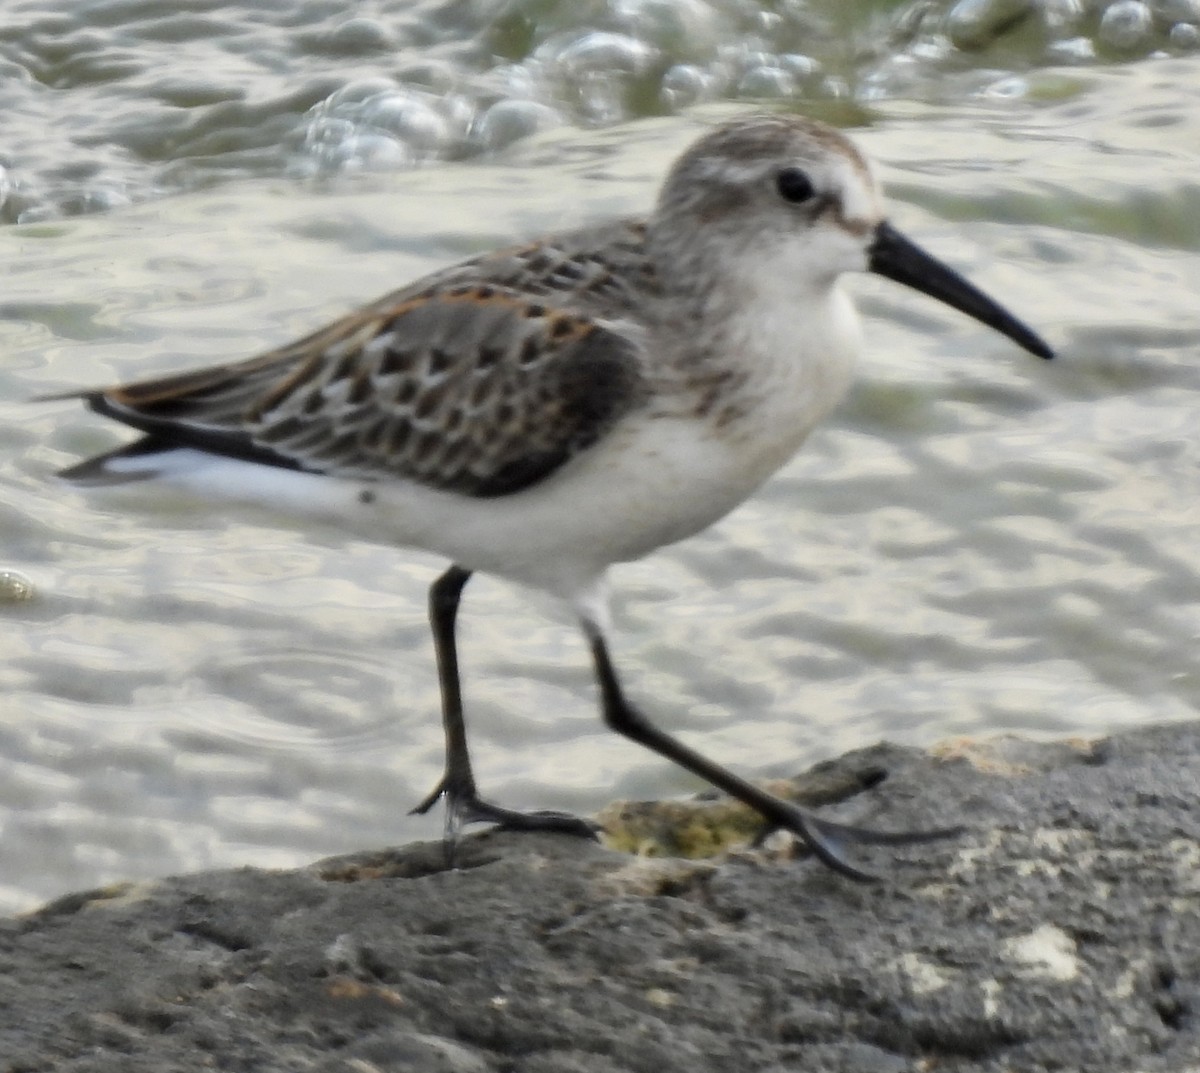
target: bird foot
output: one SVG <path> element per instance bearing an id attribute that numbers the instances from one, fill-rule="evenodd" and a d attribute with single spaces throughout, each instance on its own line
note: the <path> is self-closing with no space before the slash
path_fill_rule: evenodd
<path id="1" fill-rule="evenodd" d="M 835 871 L 857 881 L 876 882 L 880 877 L 849 862 L 844 855 L 842 847 L 847 843 L 870 845 L 903 845 L 927 843 L 957 836 L 966 829 L 962 825 L 919 831 L 883 831 L 826 820 L 801 807 L 784 803 L 787 818 L 771 824 L 758 841 L 775 830 L 782 828 L 792 831 L 822 862 Z"/>
<path id="2" fill-rule="evenodd" d="M 542 831 L 561 833 L 596 841 L 601 827 L 594 822 L 568 813 L 551 810 L 539 810 L 524 812 L 499 806 L 479 798 L 472 783 L 462 787 L 454 785 L 448 776 L 443 778 L 434 789 L 409 814 L 426 814 L 440 798 L 445 798 L 446 806 L 445 840 L 448 852 L 452 853 L 462 827 L 471 823 L 491 823 L 501 830 Z"/>

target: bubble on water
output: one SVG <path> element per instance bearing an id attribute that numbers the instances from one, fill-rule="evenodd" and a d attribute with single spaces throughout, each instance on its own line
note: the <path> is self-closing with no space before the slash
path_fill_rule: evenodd
<path id="1" fill-rule="evenodd" d="M 759 64 L 744 73 L 737 86 L 737 91 L 740 96 L 762 98 L 783 98 L 792 96 L 796 90 L 795 80 L 791 73 L 778 66 L 771 64 Z"/>
<path id="2" fill-rule="evenodd" d="M 972 50 L 984 48 L 1025 20 L 1033 11 L 1032 0 L 958 0 L 947 16 L 945 22 L 945 32 L 953 44 L 959 49 Z"/>
<path id="3" fill-rule="evenodd" d="M 486 151 L 496 151 L 535 133 L 561 125 L 564 121 L 562 115 L 553 108 L 532 100 L 502 100 L 493 104 L 477 117 L 471 131 L 471 140 L 480 149 Z"/>
<path id="4" fill-rule="evenodd" d="M 390 170 L 404 168 L 415 162 L 416 156 L 406 145 L 395 139 L 382 134 L 367 132 L 355 132 L 338 143 L 327 158 L 338 170 Z"/>
<path id="5" fill-rule="evenodd" d="M 626 33 L 673 56 L 698 56 L 713 50 L 723 29 L 717 13 L 711 5 L 701 0 L 612 0 L 610 8 L 615 25 Z"/>
<path id="6" fill-rule="evenodd" d="M 1047 57 L 1055 62 L 1076 63 L 1090 62 L 1095 59 L 1096 53 L 1093 41 L 1089 37 L 1078 36 L 1051 43 L 1047 49 Z"/>
<path id="7" fill-rule="evenodd" d="M 445 147 L 451 139 L 451 130 L 447 119 L 433 103 L 407 92 L 390 92 L 362 102 L 359 122 L 375 132 L 386 132 L 419 152 L 424 151 L 434 152 Z"/>
<path id="8" fill-rule="evenodd" d="M 814 58 L 800 53 L 786 53 L 778 57 L 780 65 L 797 79 L 806 80 L 816 77 L 821 73 L 822 68 L 820 63 Z"/>
<path id="9" fill-rule="evenodd" d="M 1180 22 L 1171 28 L 1168 39 L 1172 47 L 1181 51 L 1189 51 L 1200 49 L 1200 28 L 1193 24 Z"/>
<path id="10" fill-rule="evenodd" d="M 448 136 L 443 147 L 443 156 L 448 151 L 452 150 L 465 139 L 480 109 L 480 103 L 471 97 L 458 93 L 442 95 L 440 103 L 441 111 L 448 125 Z"/>
<path id="11" fill-rule="evenodd" d="M 725 46 L 722 51 L 722 58 L 743 73 L 756 67 L 772 65 L 774 61 L 774 54 L 760 48 L 752 48 L 748 42 L 743 41 L 733 45 Z"/>
<path id="12" fill-rule="evenodd" d="M 314 163 L 316 172 L 367 169 L 391 169 L 446 155 L 463 135 L 474 116 L 474 108 L 456 95 L 436 95 L 423 90 L 398 85 L 382 78 L 353 83 L 339 90 L 310 110 L 303 143 L 304 154 Z"/>
<path id="13" fill-rule="evenodd" d="M 617 122 L 624 116 L 623 102 L 624 98 L 623 84 L 621 80 L 604 71 L 589 71 L 580 76 L 575 86 L 578 107 L 584 119 L 594 124 L 605 125 Z"/>
<path id="14" fill-rule="evenodd" d="M 1183 24 L 1200 25 L 1200 0 L 1159 0 L 1155 5 L 1155 12 L 1166 24 Z"/>
<path id="15" fill-rule="evenodd" d="M 0 605 L 20 603 L 32 600 L 36 596 L 36 591 L 32 582 L 20 573 L 10 570 L 0 570 Z"/>
<path id="16" fill-rule="evenodd" d="M 693 64 L 676 64 L 667 70 L 662 79 L 660 89 L 660 98 L 664 106 L 672 110 L 679 110 L 688 107 L 713 95 L 717 81 L 712 72 Z"/>
<path id="17" fill-rule="evenodd" d="M 1104 13 L 1101 18 L 1098 33 L 1101 40 L 1110 47 L 1123 51 L 1133 51 L 1149 47 L 1153 21 L 1150 9 L 1142 0 L 1116 0 Z"/>
<path id="18" fill-rule="evenodd" d="M 661 59 L 659 50 L 630 35 L 606 31 L 595 31 L 579 36 L 557 35 L 544 42 L 531 57 L 531 64 L 542 71 L 546 86 L 551 87 L 554 95 L 568 98 L 579 118 L 594 125 L 609 124 L 627 118 L 630 111 L 629 96 L 635 83 L 646 76 Z"/>
<path id="19" fill-rule="evenodd" d="M 1052 35 L 1059 35 L 1070 32 L 1079 24 L 1085 13 L 1081 0 L 1041 0 L 1039 8 L 1043 24 Z"/>
<path id="20" fill-rule="evenodd" d="M 332 32 L 322 43 L 326 51 L 344 55 L 352 55 L 383 51 L 396 48 L 396 41 L 388 28 L 375 20 L 364 17 L 353 17 L 340 24 Z"/>
<path id="21" fill-rule="evenodd" d="M 586 34 L 557 51 L 556 61 L 568 75 L 580 76 L 588 72 L 639 74 L 644 73 L 658 57 L 658 50 L 638 39 L 626 34 L 599 31 Z"/>
<path id="22" fill-rule="evenodd" d="M 499 96 L 516 99 L 530 99 L 541 95 L 542 83 L 540 67 L 528 64 L 511 64 L 498 66 L 489 75 L 488 82 L 494 85 Z"/>

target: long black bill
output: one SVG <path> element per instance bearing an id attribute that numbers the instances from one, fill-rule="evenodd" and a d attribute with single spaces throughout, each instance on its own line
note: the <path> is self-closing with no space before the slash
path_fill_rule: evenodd
<path id="1" fill-rule="evenodd" d="M 1054 357 L 1053 352 L 1037 334 L 949 267 L 926 252 L 885 221 L 878 225 L 869 253 L 869 270 L 929 295 L 1008 336 L 1019 345 L 1037 356 L 1047 359 Z"/>

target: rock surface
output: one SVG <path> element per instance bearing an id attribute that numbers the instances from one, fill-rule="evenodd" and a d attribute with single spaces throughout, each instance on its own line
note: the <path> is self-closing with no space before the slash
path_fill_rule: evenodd
<path id="1" fill-rule="evenodd" d="M 365 1073 L 416 1070 L 431 1073 L 656 1073 L 821 1071 L 1184 1070 L 1200 1068 L 1200 724 L 1156 728 L 1103 741 L 1045 744 L 1009 740 L 946 746 L 930 755 L 881 745 L 823 767 L 859 789 L 829 813 L 900 828 L 966 822 L 971 830 L 955 841 L 868 852 L 886 882 L 859 886 L 780 850 L 740 850 L 707 861 L 636 857 L 562 837 L 487 833 L 464 841 L 456 870 L 447 870 L 440 845 L 425 844 L 331 859 L 292 873 L 245 869 L 195 875 L 72 895 L 23 918 L 0 921 L 0 1069 L 7 1073 L 172 1073 L 178 1071 Z"/>

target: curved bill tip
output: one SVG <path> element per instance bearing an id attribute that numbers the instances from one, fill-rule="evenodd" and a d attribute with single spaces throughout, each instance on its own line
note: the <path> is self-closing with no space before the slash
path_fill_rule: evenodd
<path id="1" fill-rule="evenodd" d="M 877 226 L 874 238 L 868 251 L 870 270 L 933 297 L 1004 334 L 1026 350 L 1044 359 L 1051 359 L 1055 354 L 1041 337 L 1026 325 L 948 266 L 923 250 L 884 220 Z"/>

